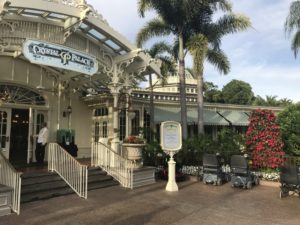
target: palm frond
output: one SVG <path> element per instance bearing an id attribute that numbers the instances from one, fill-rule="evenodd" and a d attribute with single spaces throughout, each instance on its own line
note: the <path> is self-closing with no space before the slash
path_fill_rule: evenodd
<path id="1" fill-rule="evenodd" d="M 151 0 L 138 0 L 138 13 L 140 17 L 145 17 L 145 12 L 151 9 L 152 8 L 152 4 Z"/>
<path id="2" fill-rule="evenodd" d="M 208 49 L 207 54 L 207 60 L 212 64 L 218 69 L 220 73 L 227 74 L 229 73 L 230 69 L 230 63 L 228 59 L 228 58 L 225 53 L 221 50 Z"/>
<path id="3" fill-rule="evenodd" d="M 232 4 L 227 0 L 208 0 L 208 3 L 213 7 L 214 11 L 218 10 L 218 9 L 223 11 L 226 12 L 231 12 L 232 10 Z"/>
<path id="4" fill-rule="evenodd" d="M 152 45 L 152 46 L 148 51 L 148 52 L 152 58 L 156 58 L 155 57 L 160 54 L 167 53 L 171 55 L 173 55 L 173 50 L 172 46 L 167 43 L 163 41 L 159 42 L 158 42 Z"/>
<path id="5" fill-rule="evenodd" d="M 186 67 L 185 69 L 189 74 L 190 72 L 190 74 L 193 78 L 197 78 L 196 77 L 194 73 L 194 70 L 192 68 L 188 67 Z"/>
<path id="6" fill-rule="evenodd" d="M 285 22 L 285 26 L 284 24 L 285 29 L 285 33 L 289 35 L 291 34 L 293 30 L 298 30 L 300 27 L 300 1 L 295 1 L 291 3 L 290 8 L 289 14 Z"/>
<path id="7" fill-rule="evenodd" d="M 171 74 L 173 74 L 177 72 L 176 67 L 176 65 L 174 61 L 171 57 L 167 56 L 158 56 L 157 58 L 161 60 L 162 62 L 161 72 L 162 76 L 167 76 Z"/>
<path id="8" fill-rule="evenodd" d="M 230 15 L 225 15 L 222 17 L 216 22 L 217 28 L 222 35 L 233 33 L 236 33 L 240 31 L 243 31 L 251 27 L 251 22 L 249 18 L 243 15 L 239 14 L 228 14 Z"/>
<path id="9" fill-rule="evenodd" d="M 193 58 L 193 65 L 194 73 L 197 74 L 202 74 L 203 70 L 203 66 L 206 55 L 208 48 L 208 41 L 206 37 L 204 35 L 200 34 L 195 34 L 197 35 L 194 35 L 188 40 L 187 47 Z"/>
<path id="10" fill-rule="evenodd" d="M 300 30 L 298 30 L 294 36 L 292 42 L 292 44 L 291 48 L 294 52 L 295 59 L 297 57 L 300 46 Z"/>
<path id="11" fill-rule="evenodd" d="M 165 36 L 171 34 L 172 31 L 171 30 L 169 26 L 160 19 L 159 18 L 155 18 L 147 23 L 138 33 L 137 35 L 136 42 L 138 47 L 142 47 L 143 44 L 148 40 L 153 37 L 158 36 Z"/>

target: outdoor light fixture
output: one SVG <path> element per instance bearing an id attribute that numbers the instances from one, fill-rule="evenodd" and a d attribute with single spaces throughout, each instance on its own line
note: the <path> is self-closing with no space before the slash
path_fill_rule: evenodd
<path id="1" fill-rule="evenodd" d="M 72 112 L 72 107 L 70 106 L 69 105 L 65 111 L 63 111 L 63 117 L 65 117 L 70 116 L 70 115 Z"/>

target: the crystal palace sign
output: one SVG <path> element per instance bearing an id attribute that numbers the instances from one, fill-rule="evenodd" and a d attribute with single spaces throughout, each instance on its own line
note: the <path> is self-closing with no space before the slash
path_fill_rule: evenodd
<path id="1" fill-rule="evenodd" d="M 45 65 L 64 69 L 78 72 L 86 74 L 91 75 L 95 74 L 98 70 L 98 63 L 96 58 L 86 54 L 70 48 L 63 46 L 50 43 L 27 39 L 23 45 L 23 54 L 31 63 Z"/>

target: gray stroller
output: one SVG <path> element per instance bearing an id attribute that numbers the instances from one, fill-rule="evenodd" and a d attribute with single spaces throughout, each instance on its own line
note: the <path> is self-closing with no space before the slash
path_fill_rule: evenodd
<path id="1" fill-rule="evenodd" d="M 208 184 L 221 185 L 225 180 L 225 175 L 222 171 L 221 164 L 221 159 L 218 155 L 212 154 L 206 154 L 206 152 L 203 156 L 203 182 L 204 184 Z"/>
<path id="2" fill-rule="evenodd" d="M 286 156 L 284 158 L 284 163 L 282 167 L 281 166 L 280 177 L 280 181 L 281 185 L 280 190 L 280 198 L 287 196 L 288 196 L 290 191 L 291 191 L 298 194 L 300 198 L 300 157 Z"/>
<path id="3" fill-rule="evenodd" d="M 254 184 L 257 185 L 259 184 L 259 179 L 254 173 L 250 172 L 248 161 L 246 157 L 239 155 L 235 155 L 231 156 L 231 183 L 232 187 L 241 187 L 249 189 L 251 189 Z"/>

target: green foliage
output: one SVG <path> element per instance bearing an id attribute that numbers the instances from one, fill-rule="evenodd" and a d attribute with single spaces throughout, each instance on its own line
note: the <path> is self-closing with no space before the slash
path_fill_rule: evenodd
<path id="1" fill-rule="evenodd" d="M 159 143 L 154 141 L 149 143 L 145 146 L 145 147 L 143 151 L 143 165 L 146 166 L 152 166 L 165 165 L 167 160 L 167 155 L 163 152 Z"/>
<path id="2" fill-rule="evenodd" d="M 222 157 L 224 157 L 226 163 L 229 163 L 231 155 L 240 154 L 242 149 L 244 148 L 244 139 L 243 135 L 237 133 L 230 128 L 224 128 L 219 131 L 216 139 L 214 140 L 211 136 L 203 135 L 190 139 L 184 142 L 182 150 L 178 152 L 175 156 L 178 163 L 182 165 L 202 165 L 202 158 L 204 153 L 212 153 L 210 154 L 220 153 Z"/>
<path id="3" fill-rule="evenodd" d="M 284 148 L 285 152 L 289 154 L 300 155 L 300 101 L 299 103 L 293 104 L 288 107 L 283 111 L 279 113 L 277 120 L 278 123 L 280 124 L 282 135 L 283 140 L 285 145 Z"/>
<path id="4" fill-rule="evenodd" d="M 229 163 L 231 155 L 240 154 L 245 148 L 245 137 L 241 134 L 239 134 L 232 129 L 228 128 L 224 128 L 218 133 L 217 140 L 218 152 L 225 158 L 225 162 Z"/>
<path id="5" fill-rule="evenodd" d="M 260 106 L 269 106 L 280 107 L 280 106 L 284 107 L 289 105 L 293 103 L 292 102 L 290 99 L 285 98 L 277 100 L 277 96 L 271 96 L 267 95 L 265 99 L 262 97 L 258 95 L 259 96 L 256 96 L 254 101 L 253 104 L 253 105 Z"/>
<path id="6" fill-rule="evenodd" d="M 213 84 L 212 82 L 205 82 L 204 85 L 204 98 L 206 102 L 215 103 L 224 103 L 222 92 L 223 91 L 218 90 L 218 86 Z"/>
<path id="7" fill-rule="evenodd" d="M 179 151 L 175 156 L 177 163 L 183 165 L 191 165 L 195 166 L 197 165 L 201 165 L 202 161 L 203 153 L 204 153 L 208 151 L 212 152 L 216 152 L 216 147 L 214 141 L 209 137 L 204 135 L 200 135 L 202 136 L 192 138 L 185 141 L 184 141 L 182 150 Z"/>
<path id="8" fill-rule="evenodd" d="M 243 81 L 237 80 L 232 80 L 232 81 L 225 85 L 222 90 L 224 101 L 225 103 L 232 104 L 239 104 L 244 105 L 251 104 L 253 100 L 254 95 L 252 91 L 252 87 L 247 83 Z"/>

